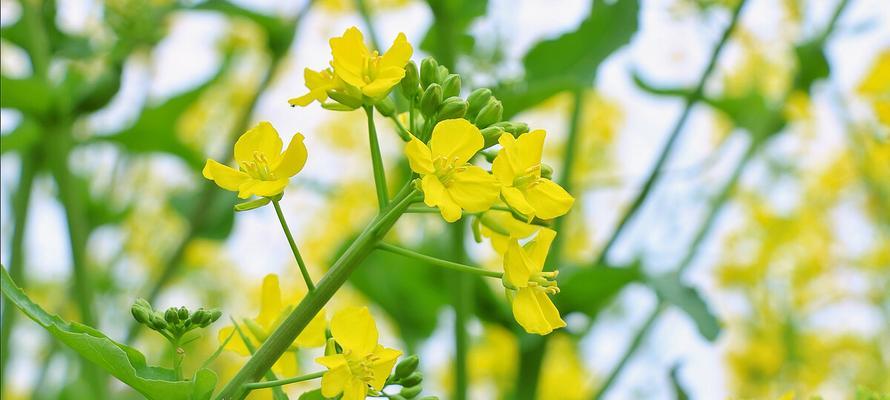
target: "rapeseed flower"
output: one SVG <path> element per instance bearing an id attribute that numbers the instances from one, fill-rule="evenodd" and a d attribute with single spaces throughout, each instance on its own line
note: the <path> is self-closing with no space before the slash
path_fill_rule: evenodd
<path id="1" fill-rule="evenodd" d="M 561 318 L 559 312 L 548 295 L 560 293 L 556 281 L 557 271 L 547 272 L 543 271 L 545 261 L 556 232 L 550 229 L 542 228 L 534 239 L 523 246 L 515 239 L 511 239 L 504 258 L 504 285 L 507 289 L 508 298 L 511 302 L 514 317 L 521 326 L 529 333 L 544 335 L 567 325 Z"/>
<path id="2" fill-rule="evenodd" d="M 403 33 L 399 33 L 392 45 L 382 56 L 376 51 L 370 51 L 365 45 L 362 33 L 355 27 L 350 27 L 341 37 L 331 38 L 330 43 L 333 59 L 332 64 L 334 73 L 346 83 L 361 90 L 365 96 L 375 99 L 385 96 L 405 76 L 405 66 L 413 53 L 413 49 Z"/>

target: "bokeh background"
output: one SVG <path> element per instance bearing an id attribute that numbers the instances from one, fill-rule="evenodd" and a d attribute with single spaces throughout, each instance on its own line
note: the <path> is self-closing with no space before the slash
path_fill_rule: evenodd
<path id="1" fill-rule="evenodd" d="M 314 276 L 319 278 L 337 252 L 372 217 L 376 208 L 363 113 L 289 107 L 286 100 L 304 93 L 302 68 L 324 68 L 330 56 L 327 40 L 354 25 L 385 50 L 399 31 L 415 46 L 415 62 L 430 54 L 462 76 L 465 94 L 477 87 L 492 87 L 512 119 L 549 132 L 545 159 L 578 200 L 561 227 L 560 267 L 574 268 L 580 277 L 563 290 L 567 327 L 544 340 L 521 334 L 513 321 L 501 317 L 506 303 L 497 284 L 477 283 L 469 292 L 455 293 L 451 275 L 397 256 L 375 255 L 366 262 L 327 308 L 370 304 L 387 345 L 420 355 L 426 393 L 451 399 L 455 392 L 455 302 L 468 301 L 473 314 L 466 318 L 468 398 L 613 399 L 642 398 L 849 398 L 890 391 L 890 7 L 886 0 L 747 0 L 717 59 L 713 56 L 740 0 L 490 1 L 332 0 L 302 1 L 2 0 L 2 116 L 1 258 L 19 284 L 42 306 L 69 319 L 97 326 L 114 339 L 133 343 L 159 365 L 171 363 L 160 336 L 133 329 L 128 309 L 136 297 L 151 298 L 158 309 L 176 305 L 220 307 L 226 316 L 187 351 L 186 370 L 196 368 L 218 345 L 216 333 L 229 317 L 253 317 L 258 310 L 260 281 L 267 273 L 279 273 L 287 298 L 301 291 L 300 277 L 271 207 L 233 215 L 234 195 L 214 187 L 199 176 L 204 158 L 229 158 L 233 139 L 256 121 L 270 120 L 285 138 L 302 131 L 309 151 L 308 165 L 286 190 L 282 206 Z M 4 303 L 2 333 L 3 399 L 94 398 L 93 382 L 107 382 L 110 399 L 137 396 L 102 375 L 95 376 L 72 354 Z M 445 258 L 463 257 L 446 244 L 452 232 L 436 215 L 418 214 L 400 220 L 391 239 Z M 397 167 L 403 147 L 390 121 L 378 120 L 386 166 Z M 465 243 L 468 261 L 497 269 L 497 254 L 467 233 Z M 664 160 L 638 211 L 616 236 L 615 232 L 662 156 Z M 228 351 L 213 365 L 224 383 L 246 358 Z M 318 350 L 300 351 L 300 370 L 314 372 Z M 659 301 L 659 293 L 674 290 L 690 305 Z M 575 122 L 574 158 L 566 162 L 566 137 Z M 290 387 L 293 398 L 317 383 Z M 694 92 L 713 59 L 701 96 Z M 690 102 L 688 118 L 672 136 Z"/>

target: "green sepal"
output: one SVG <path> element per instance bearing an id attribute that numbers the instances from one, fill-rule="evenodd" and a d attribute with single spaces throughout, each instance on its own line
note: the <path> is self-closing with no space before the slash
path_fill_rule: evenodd
<path id="1" fill-rule="evenodd" d="M 265 206 L 271 202 L 270 198 L 263 197 L 243 203 L 239 203 L 234 206 L 234 211 L 239 212 L 251 210 Z"/>

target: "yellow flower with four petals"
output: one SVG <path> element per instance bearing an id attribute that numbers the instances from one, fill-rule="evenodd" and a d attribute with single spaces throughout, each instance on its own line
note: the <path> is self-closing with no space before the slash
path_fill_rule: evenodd
<path id="1" fill-rule="evenodd" d="M 542 228 L 534 239 L 523 246 L 515 239 L 511 239 L 504 257 L 504 284 L 507 289 L 507 294 L 512 304 L 512 311 L 517 322 L 529 333 L 544 335 L 567 325 L 561 318 L 559 312 L 548 295 L 560 292 L 555 280 L 558 272 L 544 272 L 543 268 L 551 244 L 556 235 L 556 231 L 546 228 Z"/>
<path id="2" fill-rule="evenodd" d="M 488 210 L 497 199 L 499 191 L 497 180 L 485 170 L 480 167 L 469 164 L 469 160 L 484 146 L 484 139 L 479 129 L 463 118 L 440 121 L 434 128 L 428 146 L 414 136 L 406 146 L 405 150 L 411 169 L 421 175 L 421 183 L 425 203 L 431 207 L 438 207 L 443 218 L 450 223 L 462 218 L 462 210 L 473 213 Z"/>
<path id="3" fill-rule="evenodd" d="M 405 76 L 405 66 L 413 53 L 413 49 L 403 33 L 399 33 L 392 45 L 382 56 L 376 51 L 369 51 L 364 42 L 362 33 L 355 27 L 350 27 L 341 37 L 331 38 L 330 43 L 333 59 L 332 64 L 335 74 L 349 85 L 359 88 L 364 95 L 375 99 L 385 96 Z"/>
<path id="4" fill-rule="evenodd" d="M 524 134 L 516 138 L 509 134 L 503 134 L 499 139 L 499 143 L 502 147 L 492 164 L 492 172 L 501 184 L 501 194 L 505 202 L 512 208 L 527 217 L 529 221 L 533 218 L 550 219 L 558 217 L 567 213 L 574 202 L 574 198 L 560 186 L 548 179 L 541 177 L 541 164 L 544 141 L 546 134 L 544 130 L 536 130 Z"/>
<path id="5" fill-rule="evenodd" d="M 263 278 L 260 311 L 255 319 L 244 319 L 242 324 L 238 324 L 240 329 L 254 347 L 258 347 L 287 316 L 300 298 L 286 304 L 282 298 L 278 275 L 270 274 Z M 294 376 L 297 372 L 297 360 L 295 352 L 298 348 L 322 347 L 325 343 L 326 320 L 324 311 L 320 311 L 310 322 L 285 353 L 276 362 L 273 367 L 274 371 L 285 376 Z M 249 357 L 251 352 L 239 333 L 234 331 L 234 326 L 229 326 L 219 330 L 218 337 L 221 344 L 232 335 L 224 348 Z"/>
<path id="6" fill-rule="evenodd" d="M 238 169 L 231 168 L 212 159 L 208 159 L 203 170 L 203 176 L 213 181 L 223 189 L 238 192 L 238 197 L 244 199 L 254 195 L 264 197 L 271 197 L 282 193 L 290 178 L 301 171 L 307 159 L 307 151 L 303 142 L 304 136 L 297 132 L 292 138 L 286 150 L 282 153 L 283 142 L 274 128 L 269 122 L 261 122 L 256 126 L 249 130 L 238 139 L 234 147 L 234 158 L 238 165 Z"/>
<path id="7" fill-rule="evenodd" d="M 397 350 L 386 348 L 378 344 L 378 332 L 374 321 L 367 307 L 350 307 L 336 313 L 331 321 L 331 332 L 334 339 L 344 351 L 340 354 L 328 355 L 317 358 L 316 362 L 328 368 L 322 377 L 321 390 L 324 397 L 333 398 L 343 393 L 342 400 L 364 400 L 370 389 L 381 391 L 397 359 L 402 353 Z"/>

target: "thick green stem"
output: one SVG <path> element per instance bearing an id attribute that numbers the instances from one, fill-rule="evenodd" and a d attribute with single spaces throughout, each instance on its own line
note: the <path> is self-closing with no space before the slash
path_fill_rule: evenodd
<path id="1" fill-rule="evenodd" d="M 460 272 L 501 279 L 503 276 L 503 272 L 492 271 L 481 268 L 455 262 L 449 261 L 419 253 L 409 249 L 382 242 L 377 245 L 377 248 L 407 257 L 416 259 L 430 264 L 436 266 Z"/>
<path id="2" fill-rule="evenodd" d="M 367 105 L 364 108 L 367 118 L 369 139 L 371 159 L 379 209 L 381 210 L 385 209 L 389 202 L 386 182 L 385 171 L 383 165 L 375 123 L 373 117 L 373 106 Z"/>
<path id="3" fill-rule="evenodd" d="M 20 154 L 20 172 L 19 177 L 12 201 L 13 211 L 13 230 L 10 246 L 9 273 L 12 280 L 25 288 L 24 265 L 25 250 L 24 241 L 30 207 L 30 199 L 36 171 L 36 154 L 32 151 Z M 2 324 L 0 324 L 0 388 L 5 387 L 5 371 L 10 355 L 10 337 L 18 312 L 14 306 L 3 297 L 2 302 Z"/>
<path id="4" fill-rule="evenodd" d="M 309 291 L 313 291 L 315 287 L 309 274 L 308 270 L 300 253 L 280 207 L 279 200 L 272 200 L 273 205 L 292 252 L 301 272 L 301 274 Z"/>
<path id="5" fill-rule="evenodd" d="M 471 276 L 456 273 L 453 277 L 453 290 L 452 295 L 455 314 L 454 331 L 455 354 L 453 367 L 454 371 L 455 383 L 452 397 L 457 400 L 467 400 L 468 385 L 468 368 L 467 355 L 469 351 L 469 340 L 467 328 L 467 323 L 472 313 L 471 306 L 473 299 Z M 450 225 L 451 235 L 451 255 L 462 262 L 466 257 L 464 242 L 464 234 L 465 220 L 461 219 Z"/>
<path id="6" fill-rule="evenodd" d="M 325 371 L 320 371 L 318 372 L 295 377 L 269 381 L 251 383 L 243 385 L 246 389 L 250 390 L 274 387 L 316 379 L 322 377 Z"/>
<path id="7" fill-rule="evenodd" d="M 661 176 L 663 168 L 676 143 L 695 104 L 700 100 L 705 86 L 716 66 L 719 56 L 738 22 L 746 0 L 739 0 L 732 14 L 731 20 L 711 54 L 709 61 L 694 90 L 686 97 L 684 108 L 671 133 L 640 191 L 633 200 L 612 234 L 602 249 L 593 267 L 603 264 L 606 260 L 610 251 L 627 226 L 631 219 L 635 216 Z"/>
<path id="8" fill-rule="evenodd" d="M 346 281 L 353 271 L 375 247 L 417 195 L 417 190 L 409 190 L 408 185 L 389 207 L 376 218 L 350 245 L 335 262 L 328 272 L 318 283 L 315 291 L 309 292 L 285 320 L 276 328 L 244 366 L 222 390 L 217 399 L 243 399 L 249 392 L 243 385 L 258 381 L 288 348 L 311 320 Z"/>

